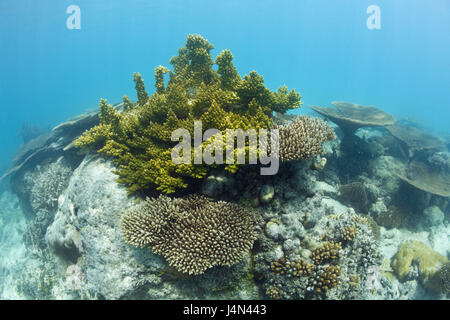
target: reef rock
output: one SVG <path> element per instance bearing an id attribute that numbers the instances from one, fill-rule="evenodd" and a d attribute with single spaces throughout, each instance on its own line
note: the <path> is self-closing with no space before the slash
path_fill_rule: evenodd
<path id="1" fill-rule="evenodd" d="M 77 263 L 82 266 L 85 277 L 85 289 L 107 299 L 117 299 L 133 293 L 142 277 L 150 274 L 163 266 L 162 259 L 152 254 L 149 250 L 138 252 L 126 244 L 118 227 L 121 215 L 125 209 L 133 204 L 133 198 L 128 199 L 125 189 L 116 183 L 117 177 L 111 172 L 113 165 L 109 162 L 94 156 L 87 156 L 71 177 L 68 188 L 60 197 L 58 210 L 53 223 L 48 229 L 46 236 L 47 243 L 53 251 L 72 263 Z"/>
<path id="2" fill-rule="evenodd" d="M 431 207 L 426 208 L 423 213 L 425 220 L 426 225 L 431 227 L 440 225 L 443 223 L 445 216 L 444 214 L 439 207 L 435 206 L 431 206 Z"/>

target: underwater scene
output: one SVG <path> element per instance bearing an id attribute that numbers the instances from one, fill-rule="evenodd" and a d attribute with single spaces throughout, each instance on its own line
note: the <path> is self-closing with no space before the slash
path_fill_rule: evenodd
<path id="1" fill-rule="evenodd" d="M 89 0 L 1 0 L 0 5 L 0 145 L 0 300 L 449 300 L 450 291 L 450 1 L 328 0 L 155 0 L 147 1 Z"/>

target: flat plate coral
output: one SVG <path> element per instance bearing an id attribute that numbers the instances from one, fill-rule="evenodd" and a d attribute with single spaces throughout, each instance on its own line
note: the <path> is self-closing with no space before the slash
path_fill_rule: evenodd
<path id="1" fill-rule="evenodd" d="M 439 149 L 444 148 L 444 142 L 430 134 L 429 134 L 411 126 L 402 126 L 394 124 L 385 126 L 389 133 L 404 144 L 412 154 L 424 150 Z"/>
<path id="2" fill-rule="evenodd" d="M 435 169 L 429 166 L 424 163 L 417 161 L 412 161 L 409 165 L 406 175 L 402 175 L 397 172 L 395 173 L 400 179 L 417 188 L 424 191 L 437 195 L 445 197 L 450 197 L 450 176 L 447 172 L 440 170 Z"/>
<path id="3" fill-rule="evenodd" d="M 331 102 L 336 108 L 314 106 L 310 106 L 310 108 L 334 122 L 345 132 L 352 133 L 361 127 L 368 126 L 383 126 L 390 125 L 395 123 L 395 118 L 389 114 L 373 106 L 364 106 L 357 104 L 346 102 Z"/>

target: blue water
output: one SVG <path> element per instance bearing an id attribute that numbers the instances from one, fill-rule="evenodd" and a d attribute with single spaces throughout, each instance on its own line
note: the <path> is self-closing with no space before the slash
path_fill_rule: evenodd
<path id="1" fill-rule="evenodd" d="M 22 142 L 18 132 L 24 121 L 44 125 L 54 125 L 88 109 L 95 108 L 100 98 L 106 98 L 111 102 L 118 102 L 124 94 L 136 99 L 132 77 L 133 72 L 140 71 L 146 81 L 148 91 L 153 91 L 153 69 L 160 64 L 169 66 L 168 61 L 184 43 L 187 33 L 199 33 L 215 45 L 214 56 L 227 47 L 231 50 L 241 75 L 254 69 L 264 76 L 268 87 L 275 89 L 284 84 L 301 92 L 305 105 L 327 105 L 334 100 L 343 100 L 368 105 L 375 105 L 398 117 L 413 117 L 435 132 L 449 133 L 450 101 L 450 1 L 446 0 L 339 0 L 275 0 L 233 0 L 219 1 L 209 0 L 171 1 L 167 0 L 135 1 L 101 0 L 1 0 L 0 5 L 0 95 L 1 99 L 0 130 L 0 171 L 8 165 L 12 155 Z M 73 3 L 81 8 L 81 30 L 68 30 L 66 26 L 66 8 Z M 370 30 L 366 27 L 367 7 L 374 4 L 381 8 L 381 30 Z"/>

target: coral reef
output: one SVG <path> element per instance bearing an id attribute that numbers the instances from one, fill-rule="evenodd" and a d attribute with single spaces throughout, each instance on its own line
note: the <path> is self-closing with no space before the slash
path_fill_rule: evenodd
<path id="1" fill-rule="evenodd" d="M 376 267 L 379 263 L 380 255 L 375 238 L 374 229 L 369 223 L 369 219 L 361 216 L 332 199 L 328 196 L 337 196 L 337 191 L 330 192 L 330 187 L 324 182 L 315 180 L 319 174 L 316 170 L 312 170 L 308 162 L 302 161 L 285 170 L 291 174 L 284 176 L 284 171 L 279 172 L 280 183 L 274 182 L 276 195 L 270 205 L 262 207 L 262 215 L 265 221 L 265 232 L 259 235 L 254 247 L 258 249 L 255 256 L 255 276 L 269 296 L 274 291 L 282 290 L 281 299 L 353 299 L 367 295 L 373 286 L 370 281 L 371 275 L 366 272 L 369 268 L 374 268 L 373 274 L 378 274 Z M 357 284 L 348 280 L 355 274 L 361 276 Z M 289 197 L 291 192 L 297 192 L 295 197 Z"/>
<path id="2" fill-rule="evenodd" d="M 141 73 L 132 74 L 138 100 L 134 102 L 124 95 L 122 103 L 111 105 L 102 98 L 98 111 L 83 114 L 30 141 L 16 155 L 12 167 L 0 177 L 0 182 L 11 176 L 11 186 L 18 199 L 7 191 L 0 196 L 0 283 L 0 298 L 63 299 L 409 299 L 449 298 L 449 200 L 447 196 L 450 165 L 450 156 L 436 139 L 394 123 L 393 117 L 379 109 L 335 101 L 336 109 L 312 107 L 336 124 L 315 118 L 282 114 L 301 105 L 299 93 L 284 86 L 273 92 L 264 85 L 264 78 L 253 70 L 241 78 L 229 50 L 224 50 L 213 60 L 213 47 L 204 37 L 189 35 L 185 44 L 170 61 L 171 69 L 159 65 L 154 71 L 154 93 L 149 93 Z M 170 158 L 176 146 L 171 135 L 174 129 L 185 128 L 193 138 L 195 121 L 202 121 L 201 135 L 214 127 L 223 135 L 227 129 L 259 130 L 280 129 L 280 171 L 274 176 L 261 176 L 259 166 L 220 164 L 174 164 Z M 184 155 L 191 161 L 197 151 L 216 153 L 215 146 L 225 146 L 227 142 L 212 136 Z M 234 154 L 249 156 L 252 149 L 248 145 Z"/>
<path id="3" fill-rule="evenodd" d="M 184 273 L 191 274 L 200 274 L 215 265 L 231 266 L 241 260 L 245 252 L 250 250 L 256 237 L 254 227 L 253 213 L 234 204 L 222 201 L 214 202 L 202 196 L 192 195 L 182 199 L 171 199 L 162 195 L 154 200 L 147 199 L 143 204 L 129 209 L 124 215 L 121 221 L 121 228 L 127 242 L 138 247 L 149 246 L 153 252 L 164 256 L 171 266 Z"/>

